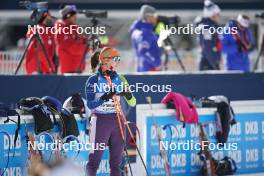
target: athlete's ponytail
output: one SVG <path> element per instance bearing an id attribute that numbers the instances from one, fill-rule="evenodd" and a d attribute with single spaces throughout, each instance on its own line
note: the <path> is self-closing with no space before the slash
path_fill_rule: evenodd
<path id="1" fill-rule="evenodd" d="M 96 72 L 96 69 L 99 63 L 99 60 L 100 50 L 98 50 L 94 52 L 91 56 L 91 68 L 93 73 Z"/>

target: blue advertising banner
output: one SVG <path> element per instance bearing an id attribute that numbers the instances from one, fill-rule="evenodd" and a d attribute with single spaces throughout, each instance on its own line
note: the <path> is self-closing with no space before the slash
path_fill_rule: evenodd
<path id="1" fill-rule="evenodd" d="M 21 125 L 15 149 L 14 146 L 14 139 L 16 127 L 16 124 L 0 124 L 0 154 L 1 158 L 0 163 L 0 176 L 5 170 L 4 176 L 27 176 L 28 154 L 29 154 L 28 149 L 26 136 L 26 132 L 34 133 L 34 126 L 33 122 L 25 124 L 24 121 Z M 77 147 L 76 150 L 68 151 L 70 152 L 65 152 L 62 156 L 69 158 L 67 159 L 72 159 L 83 168 L 84 173 L 88 159 L 89 151 L 84 148 L 78 153 Z M 108 175 L 110 170 L 108 161 L 109 155 L 108 148 L 104 152 L 103 157 L 98 170 L 98 175 L 103 176 Z M 77 121 L 80 133 L 78 140 L 82 143 L 86 144 L 89 140 L 89 136 L 85 134 L 85 130 L 86 122 L 85 120 L 79 120 Z M 36 136 L 35 135 L 36 141 L 40 142 L 44 144 L 52 142 L 51 137 L 44 133 L 40 135 Z M 48 161 L 53 160 L 55 155 L 51 150 L 43 150 L 43 160 Z M 49 134 L 56 138 L 57 135 L 59 135 L 59 130 L 56 126 Z M 3 132 L 8 132 L 9 136 L 6 134 Z M 10 135 L 10 139 L 11 143 L 9 143 L 9 137 Z M 9 150 L 9 145 L 10 147 L 10 153 Z M 8 167 L 6 167 L 8 162 Z"/>
<path id="2" fill-rule="evenodd" d="M 167 152 L 172 175 L 199 175 L 202 163 L 198 155 L 199 147 L 195 149 L 195 145 L 199 144 L 199 130 L 198 125 L 187 125 L 183 129 L 183 124 L 176 120 L 175 116 L 170 115 L 166 116 L 166 115 L 151 117 L 153 116 L 149 116 L 145 119 L 147 124 L 146 131 L 147 136 L 146 141 L 147 145 L 146 150 L 146 160 L 148 171 L 152 176 L 159 175 L 165 175 L 164 163 L 160 156 L 159 145 L 155 123 L 162 129 L 162 143 Z M 210 149 L 212 149 L 214 158 L 221 159 L 228 156 L 234 159 L 238 167 L 236 174 L 240 174 L 264 172 L 264 113 L 242 113 L 236 115 L 237 123 L 232 126 L 228 140 L 225 146 L 221 150 L 217 150 L 212 144 Z M 216 127 L 215 123 L 209 123 L 216 120 L 213 114 L 211 115 L 200 115 L 200 122 L 203 124 L 208 124 L 208 126 L 204 128 L 211 143 L 216 144 L 215 135 L 215 131 Z M 170 129 L 168 124 L 174 124 Z M 167 125 L 166 129 L 162 128 Z M 182 145 L 178 146 L 180 142 Z"/>

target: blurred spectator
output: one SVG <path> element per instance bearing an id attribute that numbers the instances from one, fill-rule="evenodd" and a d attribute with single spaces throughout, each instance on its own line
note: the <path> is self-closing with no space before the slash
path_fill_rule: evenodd
<path id="1" fill-rule="evenodd" d="M 26 42 L 25 38 L 19 38 L 21 39 L 17 40 L 17 50 L 22 51 L 24 51 L 25 50 Z"/>
<path id="2" fill-rule="evenodd" d="M 57 176 L 61 175 L 66 176 L 70 176 L 85 175 L 84 171 L 80 166 L 76 165 L 77 164 L 70 160 L 57 160 L 59 161 L 45 163 L 43 162 L 33 162 L 32 161 L 31 166 L 28 170 L 28 175 L 31 176 Z"/>
<path id="3" fill-rule="evenodd" d="M 212 33 L 211 34 L 209 30 L 203 30 L 199 36 L 199 41 L 202 51 L 201 58 L 199 66 L 200 70 L 219 70 L 220 68 L 221 52 L 222 47 L 220 38 L 218 32 Z M 209 0 L 205 0 L 204 2 L 203 17 L 199 23 L 198 22 L 199 27 L 203 27 L 204 29 L 215 28 L 219 27 L 218 24 L 220 20 L 220 8 L 215 4 Z"/>
<path id="4" fill-rule="evenodd" d="M 237 29 L 237 33 L 233 34 L 224 34 L 223 37 L 223 50 L 227 55 L 227 69 L 230 70 L 239 70 L 247 72 L 251 71 L 250 70 L 250 66 L 248 54 L 253 48 L 253 38 L 251 32 L 249 28 L 249 17 L 245 15 L 239 14 L 237 18 L 237 20 L 231 20 L 227 23 L 226 27 L 233 28 L 231 27 L 236 27 Z"/>
<path id="5" fill-rule="evenodd" d="M 77 31 L 78 27 L 77 22 L 77 10 L 75 5 L 67 5 L 62 9 L 60 11 L 62 18 L 62 20 L 57 20 L 55 26 L 59 29 L 56 31 L 60 31 L 56 36 L 56 42 L 57 52 L 60 62 L 60 73 L 73 73 L 80 72 L 84 71 L 85 67 L 85 63 L 81 63 L 83 55 L 85 51 L 87 41 L 85 35 L 83 34 L 79 34 Z M 80 63 L 81 64 L 80 71 L 79 69 Z"/>
<path id="6" fill-rule="evenodd" d="M 46 28 L 46 27 L 50 27 L 52 22 L 52 19 L 48 11 L 44 11 L 34 10 L 31 15 L 31 19 L 36 25 L 27 31 L 27 39 L 30 39 L 33 35 L 37 33 L 40 37 L 46 51 L 48 55 L 48 61 L 39 41 L 35 38 L 34 38 L 30 44 L 27 52 L 25 57 L 26 61 L 25 65 L 27 74 L 33 74 L 38 73 L 45 74 L 54 73 L 55 71 L 55 66 L 53 62 L 53 60 L 55 53 L 55 48 L 54 35 L 51 33 L 50 28 Z M 44 32 L 38 33 L 38 28 L 42 28 Z M 49 65 L 49 61 L 50 63 L 52 65 Z"/>
<path id="7" fill-rule="evenodd" d="M 132 43 L 132 45 L 135 51 L 137 59 L 137 72 L 152 71 L 159 71 L 161 68 L 161 51 L 157 43 L 158 38 L 154 32 L 154 26 L 157 22 L 157 18 L 155 13 L 156 11 L 154 7 L 147 5 L 143 5 L 140 10 L 140 18 L 134 22 L 130 28 L 129 32 L 131 37 Z"/>

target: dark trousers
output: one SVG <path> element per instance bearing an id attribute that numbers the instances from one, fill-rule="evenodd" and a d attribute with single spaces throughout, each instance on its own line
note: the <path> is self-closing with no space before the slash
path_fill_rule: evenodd
<path id="1" fill-rule="evenodd" d="M 220 69 L 219 64 L 220 63 L 210 62 L 206 59 L 204 58 L 202 58 L 200 62 L 199 69 L 202 70 L 219 70 Z"/>
<path id="2" fill-rule="evenodd" d="M 117 118 L 115 114 L 112 116 L 101 116 L 97 115 L 97 116 L 92 118 L 91 121 L 91 133 L 90 131 L 91 145 L 93 142 L 96 146 L 96 144 L 100 144 L 109 145 L 110 157 L 109 161 L 110 167 L 110 175 L 113 176 L 121 176 L 121 171 L 122 155 L 124 147 L 124 145 L 123 140 L 121 135 Z M 88 176 L 95 176 L 101 160 L 104 151 L 102 150 L 95 150 L 89 153 L 89 160 L 87 165 L 86 167 Z"/>

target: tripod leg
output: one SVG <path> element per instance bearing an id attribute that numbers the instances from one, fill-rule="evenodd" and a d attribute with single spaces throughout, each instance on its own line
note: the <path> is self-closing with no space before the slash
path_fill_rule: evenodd
<path id="1" fill-rule="evenodd" d="M 166 42 L 167 43 L 170 45 L 173 50 L 173 51 L 180 66 L 183 71 L 186 72 L 186 70 L 180 58 L 176 49 L 173 45 L 173 43 L 170 38 L 171 37 L 167 37 Z"/>
<path id="2" fill-rule="evenodd" d="M 31 37 L 27 46 L 23 54 L 17 67 L 15 71 L 14 75 L 18 75 L 17 74 L 25 58 L 25 56 L 31 43 L 33 39 L 33 37 Z"/>
<path id="3" fill-rule="evenodd" d="M 77 73 L 81 73 L 81 67 L 83 63 L 85 63 L 86 54 L 89 48 L 89 44 L 87 42 L 86 47 L 82 56 L 81 62 L 79 64 L 78 68 L 76 70 Z"/>
<path id="4" fill-rule="evenodd" d="M 254 65 L 253 71 L 256 71 L 258 69 L 259 61 L 260 61 L 261 57 L 264 53 L 262 52 L 264 52 L 264 48 L 262 48 L 257 57 L 256 61 Z"/>
<path id="5" fill-rule="evenodd" d="M 169 56 L 166 50 L 164 53 L 165 55 L 164 68 L 165 71 L 168 70 L 168 66 Z"/>
<path id="6" fill-rule="evenodd" d="M 185 73 L 186 71 L 185 66 L 183 64 L 179 56 L 177 51 L 175 50 L 177 49 L 173 49 L 174 53 L 181 68 Z"/>
<path id="7" fill-rule="evenodd" d="M 32 37 L 36 37 L 38 40 L 44 53 L 46 59 L 50 68 L 51 73 L 55 73 L 55 69 L 54 71 L 51 63 L 48 57 L 48 54 L 46 48 L 45 48 L 43 43 L 39 35 L 36 34 Z"/>

